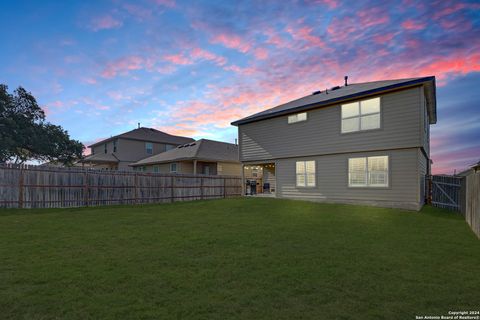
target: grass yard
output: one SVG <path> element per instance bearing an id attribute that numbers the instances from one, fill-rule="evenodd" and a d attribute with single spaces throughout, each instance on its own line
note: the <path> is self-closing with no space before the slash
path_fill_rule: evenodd
<path id="1" fill-rule="evenodd" d="M 270 199 L 228 199 L 143 206 L 124 206 L 74 209 L 0 210 L 0 319 L 334 319 L 415 319 L 415 315 L 440 315 L 452 310 L 480 310 L 480 242 L 460 216 L 427 206 L 419 213 L 400 210 Z"/>

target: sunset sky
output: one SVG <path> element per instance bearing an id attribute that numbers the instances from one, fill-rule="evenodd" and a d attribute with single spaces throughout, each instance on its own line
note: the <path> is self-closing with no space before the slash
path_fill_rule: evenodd
<path id="1" fill-rule="evenodd" d="M 20 85 L 32 92 L 46 112 L 48 121 L 62 125 L 72 137 L 87 144 L 135 128 L 138 124 L 175 134 L 233 142 L 237 135 L 237 128 L 230 125 L 231 121 L 308 94 L 314 91 L 342 84 L 344 74 L 353 82 L 435 75 L 437 79 L 438 123 L 432 127 L 432 153 L 434 173 L 452 173 L 480 160 L 480 3 L 476 1 L 339 1 L 335 0 L 299 1 L 185 1 L 175 0 L 45 1 L 2 1 L 0 5 L 0 83 L 6 83 L 11 91 Z"/>

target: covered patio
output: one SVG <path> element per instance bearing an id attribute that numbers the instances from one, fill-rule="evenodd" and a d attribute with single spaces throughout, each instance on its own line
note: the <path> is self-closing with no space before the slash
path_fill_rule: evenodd
<path id="1" fill-rule="evenodd" d="M 242 175 L 244 195 L 252 196 L 256 196 L 263 197 L 261 196 L 273 197 L 275 196 L 276 188 L 275 163 L 271 162 L 266 163 L 260 163 L 244 164 L 243 166 Z"/>

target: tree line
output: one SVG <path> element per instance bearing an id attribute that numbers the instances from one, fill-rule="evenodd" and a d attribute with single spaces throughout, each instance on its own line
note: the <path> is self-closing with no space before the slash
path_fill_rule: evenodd
<path id="1" fill-rule="evenodd" d="M 23 88 L 19 87 L 9 94 L 7 85 L 0 84 L 0 163 L 12 162 L 20 164 L 30 160 L 51 161 L 69 165 L 73 164 L 76 160 L 81 159 L 84 147 L 81 142 L 70 138 L 68 132 L 61 127 L 47 122 L 45 117 L 45 113 L 38 104 L 34 96 Z"/>

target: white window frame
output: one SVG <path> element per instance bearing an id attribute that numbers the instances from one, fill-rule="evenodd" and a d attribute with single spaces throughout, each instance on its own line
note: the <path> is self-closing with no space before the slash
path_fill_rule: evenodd
<path id="1" fill-rule="evenodd" d="M 305 160 L 303 161 L 296 161 L 295 164 L 295 173 L 296 186 L 299 187 L 308 188 L 312 188 L 316 187 L 316 161 L 314 160 Z M 313 173 L 308 173 L 307 170 L 307 163 L 313 164 Z M 298 172 L 298 165 L 299 163 L 303 163 L 303 168 L 304 168 L 303 172 Z M 313 185 L 309 185 L 308 182 L 308 175 L 313 176 Z M 298 178 L 299 176 L 303 176 L 304 183 L 303 184 L 299 184 Z"/>
<path id="2" fill-rule="evenodd" d="M 390 159 L 388 155 L 382 155 L 380 156 L 360 157 L 348 158 L 348 187 L 353 188 L 388 188 L 390 184 Z M 372 184 L 370 181 L 370 177 L 369 162 L 372 158 L 385 158 L 386 162 L 386 184 Z M 350 160 L 356 160 L 359 159 L 365 159 L 365 184 L 351 184 L 351 176 L 352 172 L 350 166 Z"/>
<path id="3" fill-rule="evenodd" d="M 382 124 L 381 99 L 380 97 L 375 97 L 377 98 L 366 99 L 345 104 L 341 105 L 341 132 L 342 134 L 358 132 L 364 131 L 377 130 L 381 128 Z M 376 115 L 378 114 L 379 118 L 378 127 L 366 129 L 362 129 L 362 118 L 369 116 Z M 366 101 L 370 101 L 371 100 L 378 100 L 378 105 L 379 107 L 378 112 L 374 112 L 362 113 L 362 103 Z M 345 105 L 349 105 L 352 104 L 358 104 L 358 115 L 344 117 L 344 113 L 343 109 Z M 344 124 L 344 120 L 358 119 L 358 126 L 356 130 L 345 131 Z"/>
<path id="4" fill-rule="evenodd" d="M 299 122 L 306 121 L 308 117 L 307 114 L 307 112 L 301 112 L 303 113 L 298 113 L 293 115 L 289 115 L 288 118 L 288 124 L 298 123 Z"/>
<path id="5" fill-rule="evenodd" d="M 153 143 L 149 142 L 145 142 L 145 150 L 146 154 L 150 154 L 151 156 L 153 153 Z M 151 148 L 148 147 L 151 146 Z M 151 152 L 148 151 L 151 150 Z"/>
<path id="6" fill-rule="evenodd" d="M 170 172 L 173 173 L 177 173 L 178 171 L 178 164 L 176 163 L 170 163 Z"/>

